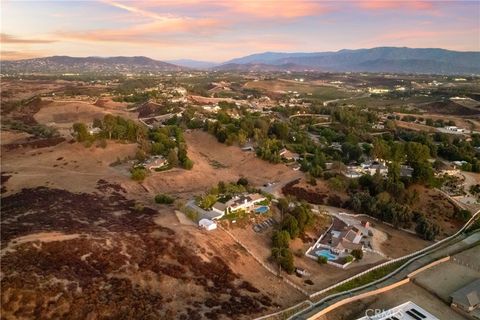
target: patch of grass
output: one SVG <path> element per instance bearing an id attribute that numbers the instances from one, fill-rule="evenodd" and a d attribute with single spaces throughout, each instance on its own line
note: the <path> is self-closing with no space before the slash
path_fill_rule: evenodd
<path id="1" fill-rule="evenodd" d="M 199 219 L 199 215 L 198 212 L 192 209 L 184 207 L 183 210 L 182 210 L 189 219 L 196 223 L 198 223 Z"/>
<path id="2" fill-rule="evenodd" d="M 164 194 L 159 194 L 155 196 L 155 202 L 161 204 L 172 204 L 175 200 L 174 198 L 168 195 Z"/>
<path id="3" fill-rule="evenodd" d="M 335 288 L 325 293 L 326 296 L 333 294 L 354 289 L 380 279 L 385 276 L 389 274 L 398 268 L 407 261 L 405 260 L 401 260 L 396 262 L 395 262 L 386 266 L 376 269 L 366 274 L 354 279 Z"/>
<path id="4" fill-rule="evenodd" d="M 165 165 L 159 168 L 156 168 L 155 171 L 158 172 L 166 171 L 172 169 L 173 166 L 169 164 Z"/>

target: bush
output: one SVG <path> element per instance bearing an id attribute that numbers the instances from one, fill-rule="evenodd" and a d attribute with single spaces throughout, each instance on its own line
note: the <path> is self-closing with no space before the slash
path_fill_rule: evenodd
<path id="1" fill-rule="evenodd" d="M 146 178 L 147 174 L 147 170 L 145 168 L 141 168 L 133 168 L 131 171 L 131 176 L 132 180 L 138 181 L 142 181 Z"/>
<path id="2" fill-rule="evenodd" d="M 456 217 L 464 222 L 466 222 L 472 217 L 472 213 L 469 210 L 463 209 L 460 210 L 456 212 Z"/>
<path id="3" fill-rule="evenodd" d="M 353 261 L 354 257 L 351 255 L 347 255 L 349 256 L 345 257 L 346 262 L 348 263 Z"/>
<path id="4" fill-rule="evenodd" d="M 161 204 L 172 204 L 174 202 L 174 198 L 169 196 L 165 194 L 159 194 L 155 196 L 155 202 Z"/>
<path id="5" fill-rule="evenodd" d="M 193 167 L 193 161 L 191 159 L 187 158 L 182 162 L 182 166 L 184 169 L 191 170 Z"/>
<path id="6" fill-rule="evenodd" d="M 424 239 L 426 240 L 433 241 L 438 234 L 439 234 L 440 230 L 439 226 L 432 222 L 425 220 L 427 219 L 423 216 L 419 216 L 417 223 L 416 230 L 415 228 L 416 233 Z"/>
<path id="7" fill-rule="evenodd" d="M 351 255 L 357 260 L 361 260 L 363 257 L 363 251 L 360 249 L 354 249 L 353 251 L 352 249 Z"/>
<path id="8" fill-rule="evenodd" d="M 328 260 L 327 257 L 323 256 L 318 256 L 317 261 L 320 264 L 327 264 Z"/>
<path id="9" fill-rule="evenodd" d="M 249 183 L 247 179 L 243 177 L 242 177 L 238 179 L 237 184 L 238 185 L 240 185 L 247 186 Z"/>

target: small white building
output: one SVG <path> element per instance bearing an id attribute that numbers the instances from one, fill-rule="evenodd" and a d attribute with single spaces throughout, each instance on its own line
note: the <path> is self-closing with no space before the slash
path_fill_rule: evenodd
<path id="1" fill-rule="evenodd" d="M 217 229 L 217 225 L 214 221 L 207 219 L 201 219 L 199 222 L 199 227 L 203 228 L 208 231 L 211 231 Z"/>
<path id="2" fill-rule="evenodd" d="M 161 156 L 154 156 L 144 161 L 143 166 L 147 169 L 152 171 L 156 169 L 159 169 L 167 165 L 168 165 L 168 161 L 164 158 Z"/>

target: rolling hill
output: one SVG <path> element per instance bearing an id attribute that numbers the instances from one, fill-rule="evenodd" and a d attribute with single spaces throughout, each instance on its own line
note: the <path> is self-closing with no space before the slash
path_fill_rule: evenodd
<path id="1" fill-rule="evenodd" d="M 40 58 L 12 61 L 1 61 L 2 73 L 96 73 L 137 73 L 181 71 L 186 69 L 186 68 L 165 62 L 151 59 L 143 56 L 127 57 L 120 56 L 116 57 L 80 57 L 58 56 Z"/>

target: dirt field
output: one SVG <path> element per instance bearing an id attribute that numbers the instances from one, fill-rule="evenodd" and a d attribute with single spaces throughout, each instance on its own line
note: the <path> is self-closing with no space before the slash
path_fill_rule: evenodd
<path id="1" fill-rule="evenodd" d="M 30 318 L 109 318 L 248 319 L 285 308 L 304 299 L 303 295 L 266 271 L 222 230 L 209 233 L 199 231 L 196 226 L 180 223 L 173 209 L 152 203 L 156 190 L 149 193 L 139 184 L 130 180 L 128 173 L 120 168 L 108 166 L 116 160 L 135 155 L 136 145 L 109 142 L 106 148 L 86 148 L 81 144 L 66 141 L 49 147 L 16 147 L 2 153 L 2 315 L 5 319 Z M 190 149 L 189 154 L 195 162 L 194 171 L 177 170 L 152 175 L 145 183 L 170 193 L 183 189 L 191 193 L 202 192 L 220 180 L 229 181 L 244 175 L 253 183 L 262 183 L 266 180 L 287 179 L 299 174 L 283 165 L 275 166 L 242 152 L 239 148 L 218 144 L 214 138 L 203 132 L 194 132 L 186 136 Z M 12 143 L 28 138 L 22 134 L 2 132 L 5 142 Z M 180 183 L 165 187 L 163 174 Z"/>
<path id="2" fill-rule="evenodd" d="M 223 232 L 202 233 L 195 227 L 180 225 L 172 209 L 161 207 L 137 209 L 134 201 L 125 198 L 125 191 L 121 186 L 98 180 L 95 194 L 73 193 L 58 189 L 41 188 L 27 189 L 2 199 L 2 315 L 5 319 L 22 318 L 133 318 L 224 319 L 228 318 L 245 319 L 297 302 L 302 297 L 279 280 L 265 271 Z"/>
<path id="3" fill-rule="evenodd" d="M 455 125 L 461 128 L 464 128 L 468 130 L 472 129 L 473 130 L 479 130 L 480 128 L 476 122 L 461 116 L 440 114 L 432 113 L 424 113 L 420 115 L 416 115 L 417 118 L 431 119 L 435 121 L 436 120 L 441 119 L 447 122 L 451 120 L 455 121 Z M 423 128 L 423 130 L 435 130 L 435 128 L 429 126 L 425 126 L 420 124 L 413 124 L 417 128 Z M 400 113 L 396 112 L 395 114 L 402 117 L 407 116 L 410 114 Z M 398 121 L 403 123 L 407 124 L 410 122 Z"/>
<path id="4" fill-rule="evenodd" d="M 59 188 L 75 192 L 88 192 L 94 189 L 98 179 L 102 178 L 121 183 L 128 182 L 128 176 L 109 166 L 113 162 L 118 158 L 122 159 L 129 156 L 133 157 L 137 148 L 135 144 L 124 144 L 109 142 L 105 149 L 94 147 L 86 148 L 81 144 L 64 142 L 52 147 L 34 149 L 30 148 L 20 148 L 2 153 L 2 173 L 8 173 L 11 177 L 5 185 L 8 194 L 17 192 L 24 188 L 32 188 L 40 186 L 45 186 Z"/>
<path id="5" fill-rule="evenodd" d="M 427 291 L 412 283 L 408 283 L 385 293 L 350 303 L 332 311 L 317 320 L 348 320 L 357 319 L 366 315 L 365 312 L 368 309 L 376 309 L 387 310 L 410 300 L 440 319 L 457 320 L 464 320 L 464 318 L 452 310 L 449 306 Z"/>
<path id="6" fill-rule="evenodd" d="M 415 185 L 410 187 L 419 193 L 419 200 L 413 205 L 412 210 L 424 213 L 427 218 L 433 221 L 440 226 L 441 230 L 438 236 L 439 239 L 446 237 L 455 233 L 464 223 L 454 217 L 455 211 L 455 207 L 447 198 L 437 191 L 433 189 L 429 189 L 422 186 Z"/>
<path id="7" fill-rule="evenodd" d="M 175 193 L 186 199 L 194 195 L 205 192 L 220 181 L 230 182 L 231 181 L 237 181 L 239 177 L 245 177 L 254 185 L 261 186 L 267 182 L 272 182 L 291 181 L 302 174 L 282 164 L 275 165 L 259 159 L 251 152 L 245 152 L 235 146 L 227 146 L 216 141 L 213 136 L 205 132 L 199 130 L 195 130 L 185 135 L 188 147 L 188 154 L 194 163 L 193 169 L 189 171 L 188 170 L 176 169 L 164 172 L 155 172 L 142 183 L 150 192 L 159 193 Z"/>
<path id="8" fill-rule="evenodd" d="M 0 141 L 2 145 L 18 143 L 26 142 L 31 135 L 27 133 L 23 132 L 9 131 L 2 131 L 4 130 L 0 131 Z"/>
<path id="9" fill-rule="evenodd" d="M 294 196 L 298 199 L 304 200 L 310 203 L 317 204 L 331 204 L 336 206 L 341 207 L 343 203 L 347 201 L 349 198 L 347 194 L 343 192 L 337 192 L 329 188 L 325 180 L 317 179 L 315 186 L 308 184 L 305 179 L 301 179 L 297 182 L 293 182 L 287 185 L 283 189 L 283 193 Z"/>
<path id="10" fill-rule="evenodd" d="M 40 94 L 44 94 L 63 89 L 63 88 L 68 85 L 72 82 L 59 80 L 54 81 L 44 80 L 8 80 L 2 79 L 0 89 L 2 100 L 5 99 L 4 101 L 19 100 L 27 99 L 33 96 Z"/>
<path id="11" fill-rule="evenodd" d="M 87 102 L 77 101 L 68 102 L 54 101 L 56 102 L 51 102 L 46 106 L 41 108 L 34 116 L 34 118 L 38 123 L 52 126 L 58 129 L 63 133 L 68 133 L 75 122 L 82 122 L 87 124 L 91 124 L 95 118 L 103 119 L 104 115 L 108 113 L 121 116 L 124 118 L 137 119 L 137 114 L 126 111 L 126 105 L 118 105 L 117 108 L 113 108 L 101 107 Z"/>
<path id="12" fill-rule="evenodd" d="M 395 120 L 395 123 L 397 127 L 406 129 L 411 130 L 425 132 L 435 132 L 435 128 L 430 126 L 425 125 L 416 123 L 403 121 L 397 120 Z"/>

